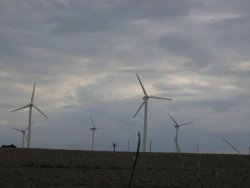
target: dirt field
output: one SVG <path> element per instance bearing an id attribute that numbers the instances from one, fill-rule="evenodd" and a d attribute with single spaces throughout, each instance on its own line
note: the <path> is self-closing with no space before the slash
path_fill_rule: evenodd
<path id="1" fill-rule="evenodd" d="M 37 187 L 46 188 L 63 187 L 106 188 L 112 188 L 127 187 L 128 182 L 132 167 L 135 153 L 119 152 L 94 152 L 86 151 L 64 150 L 28 149 L 12 149 L 0 148 L 0 187 L 18 187 L 33 188 Z M 140 153 L 133 181 L 131 187 L 146 188 L 152 187 L 163 188 L 185 187 L 196 188 L 200 187 L 213 188 L 250 188 L 250 161 L 249 156 L 230 155 L 220 154 L 185 154 L 163 153 Z"/>

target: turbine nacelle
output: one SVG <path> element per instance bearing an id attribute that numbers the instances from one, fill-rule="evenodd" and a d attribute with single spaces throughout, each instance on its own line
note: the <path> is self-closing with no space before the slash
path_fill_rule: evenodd
<path id="1" fill-rule="evenodd" d="M 95 135 L 95 130 L 98 129 L 103 129 L 101 128 L 96 128 L 95 125 L 93 118 L 90 116 L 90 119 L 92 123 L 92 127 L 90 129 L 92 132 L 92 141 L 91 148 L 93 152 L 94 148 L 94 144 L 95 138 L 94 139 Z"/>

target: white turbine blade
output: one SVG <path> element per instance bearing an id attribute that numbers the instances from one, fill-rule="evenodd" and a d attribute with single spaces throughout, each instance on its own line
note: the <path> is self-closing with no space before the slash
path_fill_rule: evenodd
<path id="1" fill-rule="evenodd" d="M 90 117 L 91 121 L 94 129 L 95 127 L 96 129 L 94 122 L 94 121 L 90 115 Z"/>
<path id="2" fill-rule="evenodd" d="M 157 99 L 168 100 L 172 100 L 172 99 L 161 97 L 153 96 L 149 96 L 149 98 Z"/>
<path id="3" fill-rule="evenodd" d="M 10 128 L 18 131 L 23 132 L 25 131 L 15 128 L 12 127 Z"/>
<path id="4" fill-rule="evenodd" d="M 181 124 L 178 126 L 183 126 L 188 125 L 193 123 L 194 122 L 189 122 L 187 123 Z"/>
<path id="5" fill-rule="evenodd" d="M 137 73 L 136 74 L 136 75 L 139 81 L 143 91 L 146 96 L 148 96 L 144 87 Z"/>
<path id="6" fill-rule="evenodd" d="M 34 99 L 35 86 L 37 84 L 34 83 L 32 95 L 31 99 L 31 103 L 33 103 Z"/>
<path id="7" fill-rule="evenodd" d="M 173 120 L 176 125 L 178 125 L 178 124 L 174 118 L 172 117 L 170 113 L 168 113 L 168 114 L 172 120 Z"/>
<path id="8" fill-rule="evenodd" d="M 34 105 L 32 106 L 38 111 L 45 117 L 48 119 L 48 118 L 39 108 Z"/>
<path id="9" fill-rule="evenodd" d="M 145 102 L 144 100 L 143 102 L 139 108 L 136 112 L 133 117 L 137 117 L 136 116 L 142 107 L 144 106 Z"/>
<path id="10" fill-rule="evenodd" d="M 18 108 L 10 112 L 13 112 L 26 108 L 30 107 L 30 104 L 27 105 L 19 108 Z"/>

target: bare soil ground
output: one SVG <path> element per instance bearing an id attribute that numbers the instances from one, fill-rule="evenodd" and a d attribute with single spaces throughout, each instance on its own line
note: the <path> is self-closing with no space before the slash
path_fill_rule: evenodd
<path id="1" fill-rule="evenodd" d="M 73 150 L 59 150 L 37 149 L 20 149 L 0 148 L 0 187 L 20 187 L 44 188 L 65 187 L 72 188 L 76 187 L 93 188 L 122 188 L 127 186 L 133 163 L 135 153 L 119 152 L 96 152 Z M 248 155 L 241 156 L 237 155 L 215 154 L 186 154 L 164 153 L 140 153 L 133 181 L 131 187 L 146 188 L 156 187 L 159 188 L 200 188 L 250 188 L 250 159 Z"/>

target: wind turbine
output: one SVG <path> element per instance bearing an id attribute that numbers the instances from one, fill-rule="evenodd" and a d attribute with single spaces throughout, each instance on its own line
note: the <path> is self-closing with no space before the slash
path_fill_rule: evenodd
<path id="1" fill-rule="evenodd" d="M 90 117 L 92 123 L 92 127 L 90 129 L 92 132 L 92 148 L 91 146 L 92 152 L 94 150 L 94 146 L 95 136 L 95 131 L 98 129 L 102 129 L 100 128 L 96 128 L 95 125 L 94 121 L 90 115 Z"/>
<path id="2" fill-rule="evenodd" d="M 143 106 L 145 107 L 144 110 L 144 124 L 143 141 L 143 152 L 146 152 L 147 148 L 147 116 L 148 100 L 149 98 L 165 100 L 171 100 L 173 99 L 166 98 L 155 96 L 148 95 L 139 77 L 137 73 L 136 74 L 136 75 L 142 88 L 144 94 L 143 101 L 141 105 L 134 115 L 133 117 L 137 117 L 136 116 Z"/>
<path id="3" fill-rule="evenodd" d="M 175 140 L 176 150 L 176 154 L 177 152 L 180 153 L 180 151 L 178 141 L 179 128 L 185 125 L 187 125 L 192 123 L 194 122 L 190 122 L 182 124 L 178 124 L 176 120 L 172 117 L 170 113 L 168 113 L 168 114 L 175 124 L 175 126 L 174 126 L 176 129 L 176 136 L 174 142 Z"/>
<path id="4" fill-rule="evenodd" d="M 32 117 L 32 109 L 33 107 L 39 112 L 46 118 L 48 119 L 48 118 L 38 107 L 33 104 L 34 99 L 35 85 L 36 85 L 34 82 L 33 90 L 30 103 L 29 104 L 22 107 L 16 109 L 11 112 L 14 112 L 22 109 L 29 108 L 29 115 L 28 130 L 27 148 L 30 148 L 31 137 L 31 133 Z"/>
<path id="5" fill-rule="evenodd" d="M 11 127 L 11 129 L 18 131 L 22 133 L 22 148 L 24 148 L 24 143 L 27 129 L 29 128 L 27 127 L 23 130 Z M 27 142 L 27 139 L 26 140 Z"/>

